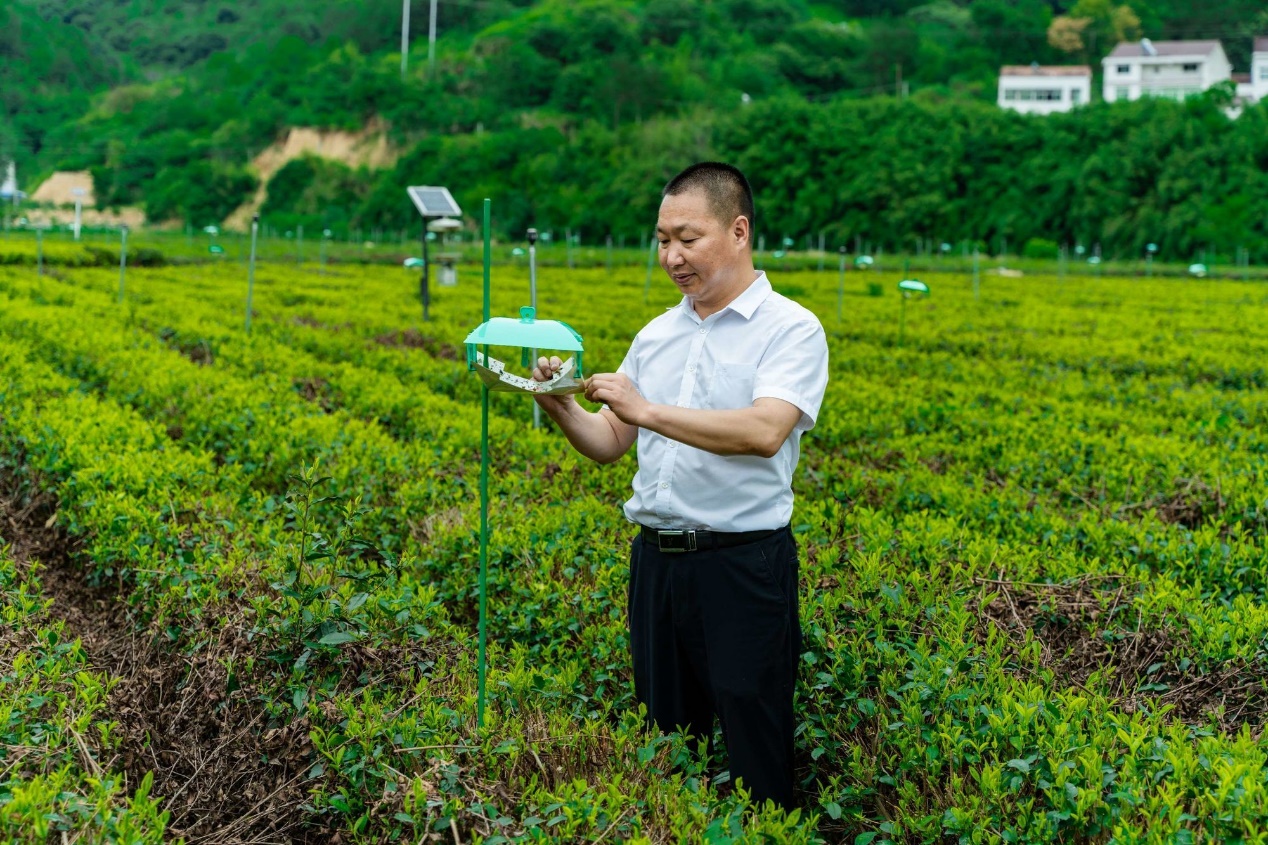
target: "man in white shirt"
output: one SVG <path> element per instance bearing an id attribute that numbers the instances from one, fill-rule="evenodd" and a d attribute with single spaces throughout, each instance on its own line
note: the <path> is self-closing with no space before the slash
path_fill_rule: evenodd
<path id="1" fill-rule="evenodd" d="M 760 801 L 771 799 L 789 809 L 793 807 L 793 700 L 800 643 L 797 548 L 789 527 L 793 501 L 791 480 L 798 461 L 800 434 L 813 426 L 826 389 L 828 357 L 825 333 L 813 313 L 772 290 L 765 274 L 755 271 L 752 255 L 754 209 L 751 188 L 741 172 L 728 164 L 700 163 L 682 172 L 664 188 L 657 226 L 660 264 L 684 295 L 683 301 L 640 330 L 618 372 L 594 375 L 587 381 L 586 398 L 604 407 L 589 413 L 570 396 L 536 398 L 579 453 L 604 464 L 619 460 L 637 440 L 638 469 L 624 514 L 641 528 L 632 545 L 629 616 L 636 696 L 657 726 L 709 740 L 715 715 L 720 718 L 734 779 Z M 559 369 L 559 358 L 541 358 L 533 376 L 543 381 Z"/>

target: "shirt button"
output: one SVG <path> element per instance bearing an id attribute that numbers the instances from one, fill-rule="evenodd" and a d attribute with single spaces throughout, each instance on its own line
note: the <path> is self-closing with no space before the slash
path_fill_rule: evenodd
<path id="1" fill-rule="evenodd" d="M 669 448 L 673 449 L 674 447 L 675 449 L 678 444 L 674 441 L 670 441 L 669 446 Z"/>
<path id="2" fill-rule="evenodd" d="M 668 482 L 661 482 L 659 486 L 660 486 L 661 489 L 668 489 L 670 485 L 669 484 Z"/>
<path id="3" fill-rule="evenodd" d="M 694 373 L 696 370 L 696 366 L 692 365 L 687 368 L 688 373 Z"/>
<path id="4" fill-rule="evenodd" d="M 699 333 L 703 335 L 707 333 L 707 329 L 703 328 L 699 329 Z"/>

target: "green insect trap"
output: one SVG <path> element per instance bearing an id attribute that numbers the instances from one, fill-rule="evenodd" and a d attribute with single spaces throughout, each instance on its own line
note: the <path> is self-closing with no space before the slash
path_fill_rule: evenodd
<path id="1" fill-rule="evenodd" d="M 900 327 L 898 345 L 901 349 L 904 341 L 906 316 L 906 300 L 914 295 L 920 294 L 927 297 L 931 294 L 927 285 L 919 280 L 905 279 L 898 283 L 898 289 L 900 293 Z"/>
<path id="2" fill-rule="evenodd" d="M 580 379 L 583 375 L 583 349 L 581 336 L 566 323 L 554 320 L 537 320 L 534 307 L 521 307 L 519 318 L 489 318 L 468 335 L 465 341 L 468 369 L 477 373 L 488 389 L 495 392 L 522 392 L 532 394 L 557 395 L 582 392 Z M 549 381 L 539 382 L 506 372 L 503 362 L 486 355 L 478 349 L 489 346 L 508 346 L 521 348 L 521 367 L 531 369 L 538 349 L 576 352 L 575 357 L 569 358 L 556 376 Z"/>
<path id="3" fill-rule="evenodd" d="M 477 725 L 483 728 L 487 667 L 487 582 L 489 526 L 489 396 L 491 392 L 516 393 L 528 395 L 563 395 L 583 392 L 583 358 L 582 336 L 565 323 L 554 320 L 537 320 L 534 307 L 522 307 L 518 318 L 490 318 L 491 241 L 490 200 L 485 198 L 483 210 L 484 251 L 483 282 L 483 322 L 465 338 L 466 358 L 469 371 L 476 373 L 482 381 L 480 500 L 480 550 L 478 584 L 479 604 Z M 520 349 L 520 365 L 525 368 L 530 368 L 539 350 L 575 353 L 552 379 L 542 382 L 507 372 L 506 365 L 489 354 L 489 347 L 511 347 Z"/>

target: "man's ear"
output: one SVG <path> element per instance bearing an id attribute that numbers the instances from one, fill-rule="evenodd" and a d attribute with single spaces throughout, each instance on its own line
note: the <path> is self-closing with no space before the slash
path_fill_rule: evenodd
<path id="1" fill-rule="evenodd" d="M 751 246 L 751 240 L 752 234 L 750 220 L 745 216 L 741 215 L 736 217 L 732 225 L 732 231 L 733 237 L 739 247 Z"/>

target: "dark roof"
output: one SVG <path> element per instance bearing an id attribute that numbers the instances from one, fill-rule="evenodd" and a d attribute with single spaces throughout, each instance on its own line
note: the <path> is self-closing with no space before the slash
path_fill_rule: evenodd
<path id="1" fill-rule="evenodd" d="M 1251 74 L 1247 73 L 1231 73 L 1231 80 L 1235 83 L 1251 83 Z"/>
<path id="2" fill-rule="evenodd" d="M 1256 37 L 1254 40 L 1253 50 L 1256 52 L 1268 52 L 1268 37 Z"/>
<path id="3" fill-rule="evenodd" d="M 1048 66 L 1026 65 L 1014 65 L 1010 66 L 1002 66 L 1000 70 L 1000 76 L 1044 77 L 1091 76 L 1091 69 L 1087 66 Z"/>
<path id="4" fill-rule="evenodd" d="M 1219 40 L 1192 40 L 1190 41 L 1153 41 L 1152 45 L 1158 56 L 1177 56 L 1208 55 L 1217 48 L 1222 48 Z M 1113 58 L 1142 57 L 1147 55 L 1140 41 L 1119 43 L 1108 57 Z"/>

